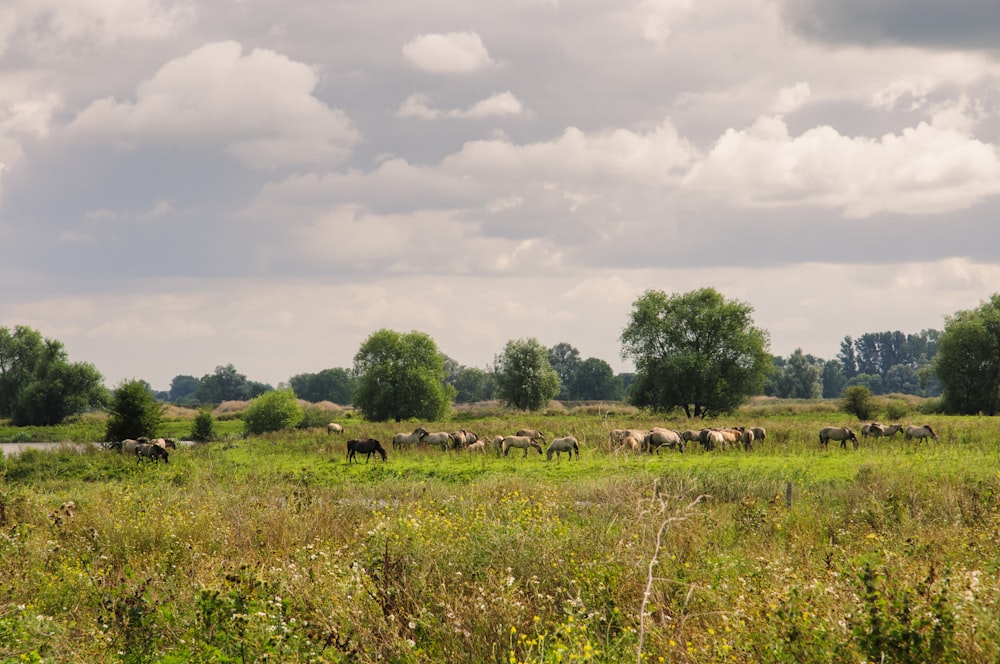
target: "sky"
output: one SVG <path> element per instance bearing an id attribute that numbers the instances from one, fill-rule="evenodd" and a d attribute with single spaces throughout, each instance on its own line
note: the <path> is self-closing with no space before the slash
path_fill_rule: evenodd
<path id="1" fill-rule="evenodd" d="M 165 391 L 176 375 L 204 376 L 229 363 L 250 379 L 277 386 L 295 375 L 351 365 L 360 345 L 379 328 L 428 333 L 442 352 L 465 367 L 488 368 L 509 340 L 534 338 L 547 347 L 564 342 L 625 372 L 620 337 L 637 298 L 650 288 L 676 295 L 707 287 L 750 306 L 754 323 L 768 332 L 772 354 L 835 358 L 845 337 L 885 331 L 941 330 L 956 312 L 976 308 L 1000 290 L 1000 8 L 996 0 L 571 0 L 447 1 L 227 0 L 5 0 L 0 7 L 0 327 L 28 326 L 63 343 L 71 362 L 92 362 L 110 387 L 137 378 Z"/>

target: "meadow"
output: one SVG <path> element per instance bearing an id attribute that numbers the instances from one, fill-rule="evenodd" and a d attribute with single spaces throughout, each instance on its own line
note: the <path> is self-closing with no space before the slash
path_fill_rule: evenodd
<path id="1" fill-rule="evenodd" d="M 0 661 L 11 662 L 722 662 L 997 662 L 1000 658 L 1000 448 L 996 418 L 909 414 L 904 421 L 933 425 L 941 440 L 917 445 L 903 440 L 863 440 L 859 448 L 820 450 L 816 432 L 824 425 L 861 426 L 834 407 L 750 406 L 724 421 L 694 423 L 626 410 L 555 410 L 540 414 L 465 411 L 449 422 L 366 423 L 346 416 L 344 437 L 316 429 L 179 447 L 166 465 L 141 464 L 95 445 L 45 452 L 27 451 L 0 461 Z M 465 428 L 486 437 L 528 427 L 581 440 L 579 461 L 512 452 L 508 458 L 437 450 L 392 450 L 392 433 L 412 431 L 420 423 L 432 431 Z M 608 446 L 608 431 L 628 427 L 700 428 L 703 424 L 765 426 L 768 438 L 752 450 L 705 451 L 697 447 L 651 455 L 616 454 Z M 372 436 L 387 444 L 388 462 L 346 463 L 345 439 Z M 184 438 L 182 420 L 167 426 Z"/>

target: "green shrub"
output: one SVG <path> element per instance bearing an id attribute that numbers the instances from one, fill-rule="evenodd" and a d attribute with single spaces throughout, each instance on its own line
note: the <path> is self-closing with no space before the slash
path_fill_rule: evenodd
<path id="1" fill-rule="evenodd" d="M 295 394 L 290 388 L 283 388 L 267 392 L 250 401 L 243 415 L 245 434 L 252 435 L 295 428 L 304 416 Z"/>
<path id="2" fill-rule="evenodd" d="M 909 407 L 907 403 L 900 399 L 893 399 L 888 402 L 885 408 L 886 416 L 889 421 L 898 421 L 904 419 L 909 412 Z"/>
<path id="3" fill-rule="evenodd" d="M 193 441 L 200 442 L 205 442 L 214 440 L 216 436 L 215 429 L 215 422 L 210 410 L 206 408 L 200 410 L 194 419 L 190 436 Z"/>
<path id="4" fill-rule="evenodd" d="M 133 380 L 124 382 L 114 391 L 105 433 L 105 441 L 112 441 L 143 437 L 155 437 L 163 415 L 164 406 L 156 402 L 151 392 L 143 381 Z"/>
<path id="5" fill-rule="evenodd" d="M 855 415 L 860 420 L 872 420 L 876 412 L 876 404 L 871 392 L 867 386 L 853 386 L 846 389 L 841 404 L 841 410 L 849 414 Z"/>

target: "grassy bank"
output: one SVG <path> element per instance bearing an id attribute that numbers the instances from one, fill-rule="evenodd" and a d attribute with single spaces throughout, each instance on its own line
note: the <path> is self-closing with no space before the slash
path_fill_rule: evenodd
<path id="1" fill-rule="evenodd" d="M 392 451 L 390 434 L 417 426 L 347 423 L 347 437 L 375 437 L 387 443 L 390 461 L 346 464 L 343 437 L 307 431 L 178 449 L 166 465 L 146 466 L 95 446 L 83 453 L 30 451 L 4 460 L 0 500 L 0 654 L 4 661 L 97 662 L 570 662 L 861 662 L 980 662 L 1000 659 L 1000 589 L 994 581 L 1000 561 L 1000 459 L 996 419 L 930 418 L 941 441 L 917 446 L 900 439 L 820 451 L 816 431 L 825 424 L 853 424 L 834 412 L 742 413 L 740 424 L 766 426 L 769 437 L 753 450 L 634 456 L 611 453 L 606 440 L 610 428 L 690 425 L 630 414 L 624 419 L 603 415 L 491 416 L 427 425 L 430 430 L 464 427 L 485 437 L 527 426 L 555 435 L 575 434 L 583 443 L 580 461 L 547 462 L 535 452 L 503 458 L 427 450 Z"/>

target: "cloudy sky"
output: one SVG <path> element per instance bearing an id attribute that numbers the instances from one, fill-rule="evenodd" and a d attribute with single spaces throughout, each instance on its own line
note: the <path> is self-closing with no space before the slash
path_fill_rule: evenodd
<path id="1" fill-rule="evenodd" d="M 134 377 L 166 390 L 176 374 L 202 376 L 229 362 L 251 379 L 276 385 L 296 374 L 350 366 L 361 343 L 378 328 L 427 332 L 443 352 L 465 366 L 486 368 L 508 340 L 534 337 L 548 347 L 563 341 L 624 371 L 619 338 L 635 299 L 648 288 L 679 294 L 707 286 L 753 307 L 755 323 L 770 332 L 772 353 L 785 356 L 797 349 L 831 360 L 844 337 L 889 330 L 943 329 L 946 317 L 977 306 L 1000 288 L 1000 4 L 993 0 L 469 0 L 462 2 L 382 0 L 5 0 L 0 7 L 0 326 L 28 325 L 64 343 L 72 361 L 92 362 L 111 386 Z"/>

